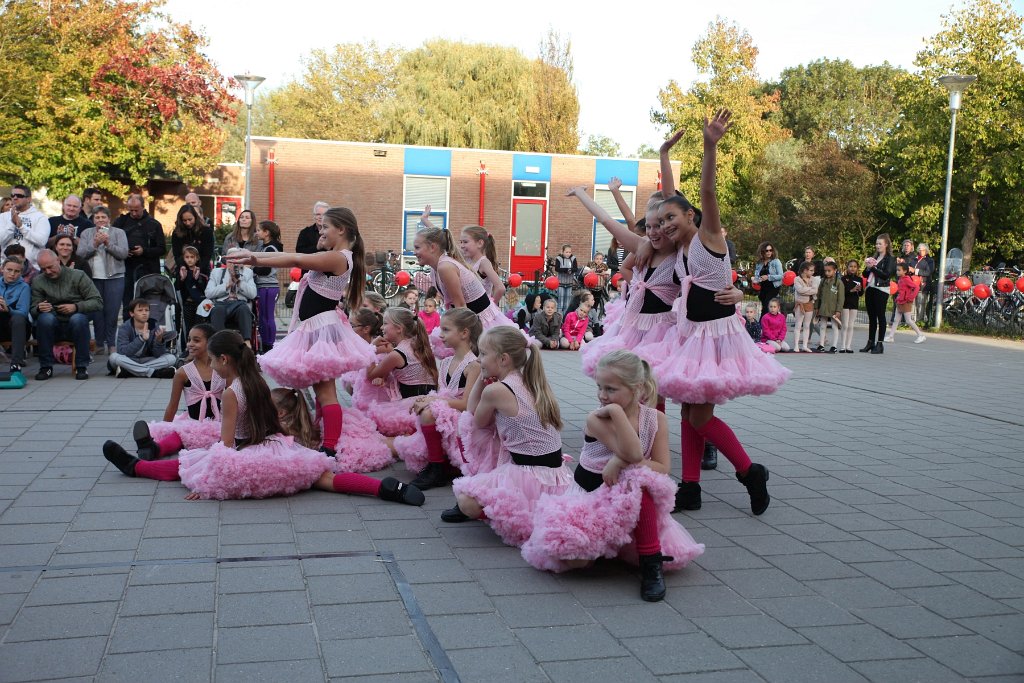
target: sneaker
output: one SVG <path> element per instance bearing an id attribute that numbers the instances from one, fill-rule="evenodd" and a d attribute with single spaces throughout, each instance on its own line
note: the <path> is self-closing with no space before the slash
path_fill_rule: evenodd
<path id="1" fill-rule="evenodd" d="M 53 375 L 53 367 L 41 367 L 37 374 L 35 376 L 36 381 L 44 381 L 50 379 Z"/>
<path id="2" fill-rule="evenodd" d="M 448 486 L 452 483 L 446 467 L 444 463 L 439 463 L 431 462 L 412 480 L 411 484 L 421 490 L 427 490 L 439 487 Z"/>
<path id="3" fill-rule="evenodd" d="M 833 346 L 828 349 L 827 353 L 831 354 L 835 354 L 839 352 L 837 348 Z"/>
<path id="4" fill-rule="evenodd" d="M 10 373 L 12 374 L 16 373 L 21 372 L 21 366 L 13 362 L 10 366 Z"/>
<path id="5" fill-rule="evenodd" d="M 441 513 L 441 520 L 447 523 L 459 523 L 471 521 L 471 518 L 463 513 L 456 503 L 456 505 L 446 510 Z"/>
<path id="6" fill-rule="evenodd" d="M 814 348 L 812 352 L 817 353 L 824 353 L 826 349 L 823 345 L 818 345 L 818 346 Z"/>
<path id="7" fill-rule="evenodd" d="M 89 378 L 88 372 L 86 368 L 82 367 L 76 369 L 75 380 L 88 380 Z"/>
<path id="8" fill-rule="evenodd" d="M 135 469 L 139 460 L 130 454 L 116 442 L 109 440 L 104 443 L 102 448 L 104 457 L 118 468 L 125 475 L 131 477 L 136 477 Z"/>
<path id="9" fill-rule="evenodd" d="M 894 336 L 892 335 L 886 335 L 884 339 L 882 340 L 886 343 L 894 343 Z"/>
<path id="10" fill-rule="evenodd" d="M 171 367 L 166 367 L 153 371 L 152 378 L 163 379 L 173 379 L 175 375 L 175 369 Z"/>
<path id="11" fill-rule="evenodd" d="M 410 505 L 421 506 L 425 503 L 425 497 L 421 491 L 416 487 L 402 482 L 392 477 L 387 477 L 382 480 L 378 495 L 380 499 L 392 502 L 398 502 Z"/>
<path id="12" fill-rule="evenodd" d="M 915 338 L 914 342 L 915 344 L 919 344 L 924 342 L 926 340 L 926 336 L 924 335 L 919 335 Z"/>

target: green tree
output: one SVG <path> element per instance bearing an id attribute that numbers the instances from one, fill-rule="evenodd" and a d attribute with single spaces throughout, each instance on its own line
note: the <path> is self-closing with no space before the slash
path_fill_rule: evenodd
<path id="1" fill-rule="evenodd" d="M 578 151 L 582 154 L 593 156 L 608 157 L 616 157 L 621 156 L 621 146 L 611 138 L 604 135 L 589 135 L 586 144 Z"/>
<path id="2" fill-rule="evenodd" d="M 228 93 L 228 83 L 202 54 L 206 40 L 186 25 L 173 22 L 159 12 L 160 1 L 53 0 L 43 3 L 26 0 L 5 1 L 0 29 L 0 72 L 5 92 L 0 97 L 0 141 L 6 143 L 0 175 L 7 182 L 19 180 L 48 187 L 54 196 L 81 191 L 83 186 L 95 184 L 115 194 L 146 183 L 154 173 L 176 175 L 193 182 L 215 163 L 224 139 L 224 124 L 232 120 L 234 98 Z"/>
<path id="3" fill-rule="evenodd" d="M 1020 259 L 1024 254 L 1024 166 L 1020 147 L 1024 134 L 1024 68 L 1019 57 L 1024 51 L 1024 22 L 1006 0 L 974 0 L 971 4 L 944 17 L 944 27 L 927 42 L 914 61 L 920 71 L 899 80 L 897 95 L 903 114 L 879 160 L 885 178 L 882 205 L 896 219 L 905 223 L 913 236 L 926 237 L 935 245 L 941 221 L 949 127 L 948 94 L 935 80 L 946 73 L 974 74 L 979 78 L 965 94 L 958 118 L 950 223 L 950 241 L 960 239 L 966 269 L 976 254 L 982 258 Z"/>
<path id="4" fill-rule="evenodd" d="M 750 212 L 755 205 L 753 194 L 758 167 L 769 144 L 787 137 L 789 133 L 769 118 L 778 109 L 778 94 L 765 94 L 756 70 L 757 49 L 748 33 L 732 23 L 718 17 L 692 48 L 692 60 L 699 70 L 700 78 L 686 91 L 675 81 L 671 81 L 659 93 L 660 111 L 652 112 L 652 121 L 685 131 L 682 139 L 673 149 L 674 158 L 679 159 L 681 167 L 679 188 L 690 197 L 697 197 L 702 155 L 702 121 L 720 107 L 733 110 L 733 128 L 718 146 L 718 196 L 724 222 L 734 226 L 747 225 L 758 220 Z"/>
<path id="5" fill-rule="evenodd" d="M 650 145 L 645 143 L 638 148 L 634 155 L 636 158 L 643 159 L 655 159 L 659 158 L 659 150 Z"/>
<path id="6" fill-rule="evenodd" d="M 571 52 L 571 41 L 564 39 L 552 29 L 548 33 L 540 45 L 539 56 L 532 64 L 533 74 L 529 81 L 530 89 L 529 100 L 517 146 L 519 150 L 553 153 L 575 154 L 579 141 L 578 123 L 579 115 L 579 104 L 576 90 L 573 84 L 573 60 Z"/>

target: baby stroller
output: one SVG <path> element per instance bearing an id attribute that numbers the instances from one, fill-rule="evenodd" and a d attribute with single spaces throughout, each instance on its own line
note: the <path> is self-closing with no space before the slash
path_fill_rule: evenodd
<path id="1" fill-rule="evenodd" d="M 141 298 L 147 301 L 150 307 L 150 316 L 154 319 L 170 333 L 166 335 L 165 342 L 169 351 L 175 352 L 177 345 L 177 332 L 181 324 L 177 293 L 171 280 L 162 274 L 147 274 L 135 282 L 134 298 Z"/>

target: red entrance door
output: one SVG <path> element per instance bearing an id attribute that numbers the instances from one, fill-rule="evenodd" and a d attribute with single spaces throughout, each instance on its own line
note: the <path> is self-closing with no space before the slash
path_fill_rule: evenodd
<path id="1" fill-rule="evenodd" d="M 532 279 L 535 271 L 544 269 L 547 225 L 546 226 L 547 199 L 530 199 L 514 198 L 512 212 L 510 263 L 509 272 L 520 273 L 527 279 Z"/>

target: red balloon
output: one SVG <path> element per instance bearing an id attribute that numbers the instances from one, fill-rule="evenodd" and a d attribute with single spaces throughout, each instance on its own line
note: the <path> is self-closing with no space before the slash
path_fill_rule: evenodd
<path id="1" fill-rule="evenodd" d="M 889 288 L 890 294 L 893 295 L 897 294 L 898 290 L 898 286 L 896 282 L 891 282 Z"/>
<path id="2" fill-rule="evenodd" d="M 761 287 L 761 283 L 753 283 L 751 286 L 754 291 L 760 291 Z"/>
<path id="3" fill-rule="evenodd" d="M 589 272 L 584 277 L 584 286 L 587 288 L 592 289 L 597 287 L 599 282 L 599 278 L 598 274 L 594 272 Z"/>
<path id="4" fill-rule="evenodd" d="M 991 295 L 991 291 L 987 285 L 983 284 L 979 284 L 974 286 L 973 291 L 974 296 L 980 299 L 987 299 Z"/>
<path id="5" fill-rule="evenodd" d="M 921 276 L 917 275 L 913 275 L 912 278 L 915 283 L 920 287 L 923 283 L 923 279 Z"/>
<path id="6" fill-rule="evenodd" d="M 734 268 L 731 272 L 732 282 L 734 283 L 736 282 L 738 278 L 738 274 L 736 270 Z"/>
<path id="7" fill-rule="evenodd" d="M 509 274 L 508 282 L 508 286 L 514 288 L 521 286 L 523 280 L 521 275 L 517 273 Z"/>
<path id="8" fill-rule="evenodd" d="M 411 277 L 409 273 L 405 271 L 400 271 L 396 273 L 395 278 L 396 284 L 401 287 L 408 286 L 411 280 Z"/>
<path id="9" fill-rule="evenodd" d="M 558 278 L 554 276 L 549 276 L 544 282 L 544 286 L 549 290 L 553 291 L 557 290 L 559 286 L 559 282 Z"/>
<path id="10" fill-rule="evenodd" d="M 997 280 L 996 284 L 996 288 L 999 292 L 1004 293 L 1009 293 L 1013 291 L 1014 287 L 1014 282 L 1010 278 L 1006 277 L 1002 277 Z"/>
<path id="11" fill-rule="evenodd" d="M 782 281 L 783 286 L 791 286 L 794 284 L 796 277 L 796 273 L 791 271 L 787 271 L 784 275 Z"/>
<path id="12" fill-rule="evenodd" d="M 613 287 L 618 288 L 623 276 L 619 273 L 615 273 L 611 279 L 611 283 Z M 1021 279 L 1024 281 L 1024 278 Z"/>
<path id="13" fill-rule="evenodd" d="M 966 276 L 960 276 L 955 280 L 954 284 L 956 288 L 960 291 L 964 292 L 969 291 L 972 287 L 972 282 L 970 278 Z"/>
<path id="14" fill-rule="evenodd" d="M 301 279 L 302 273 L 301 269 L 297 267 L 293 267 L 290 271 L 290 278 L 292 282 L 297 282 Z"/>
<path id="15" fill-rule="evenodd" d="M 1021 276 L 1016 282 L 1016 287 L 1020 292 L 1024 292 L 1024 276 Z"/>

